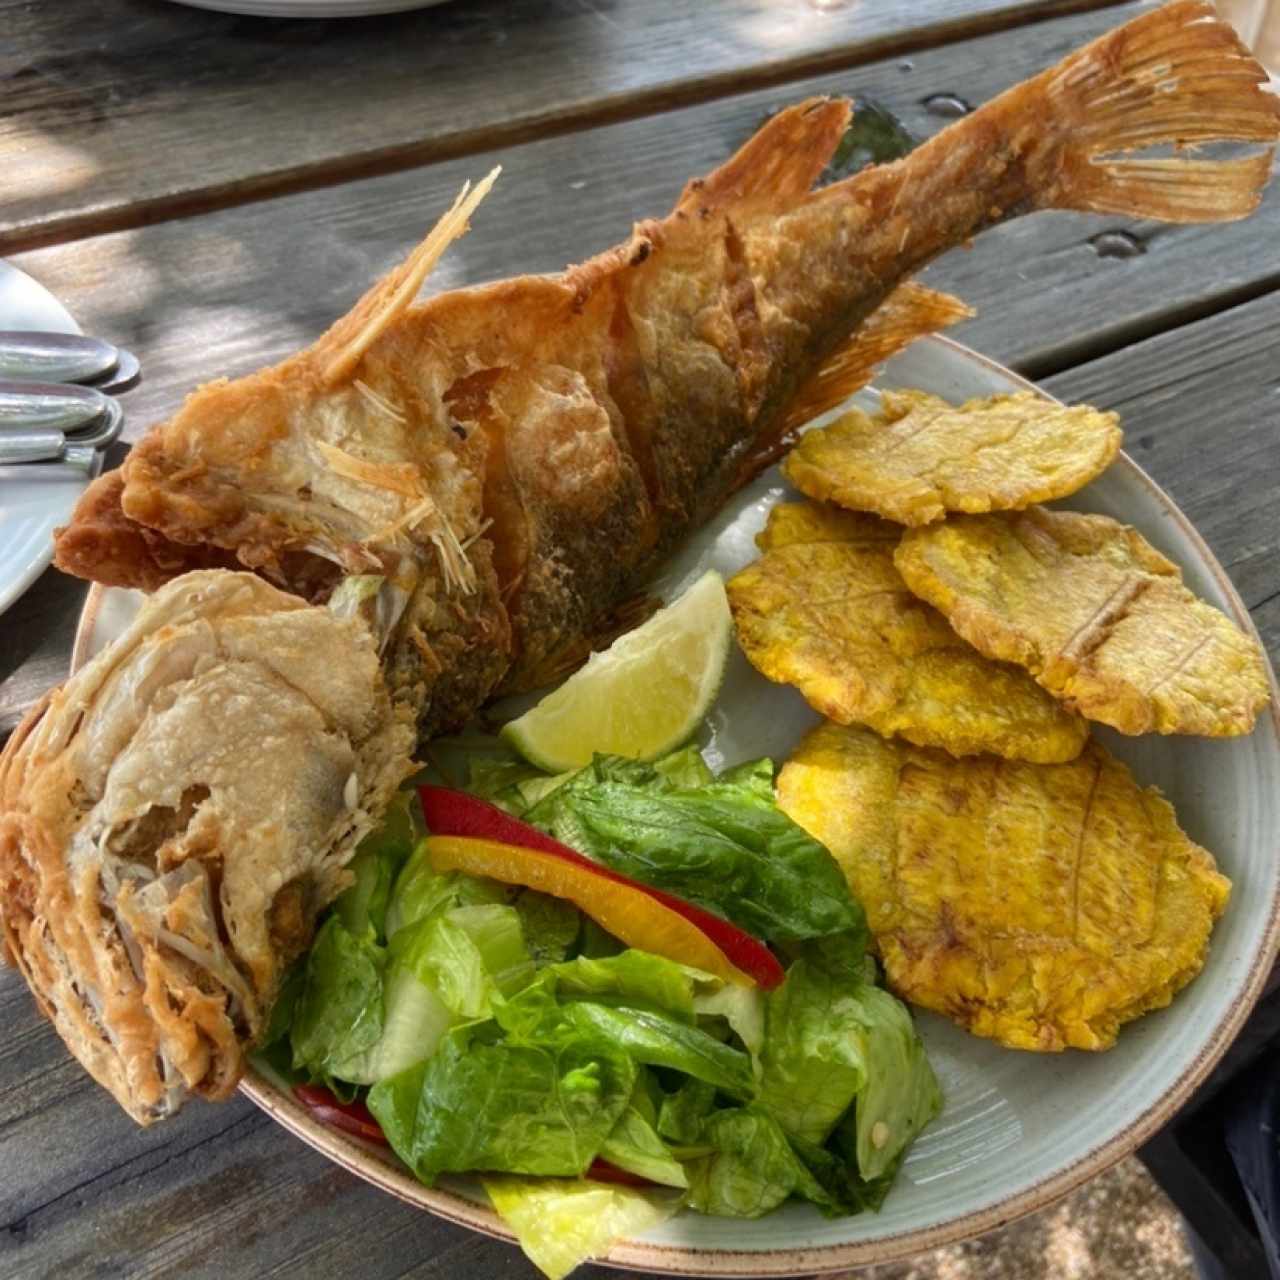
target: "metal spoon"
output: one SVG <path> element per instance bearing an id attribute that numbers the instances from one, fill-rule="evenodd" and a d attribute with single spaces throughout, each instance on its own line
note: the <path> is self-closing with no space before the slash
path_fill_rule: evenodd
<path id="1" fill-rule="evenodd" d="M 41 382 L 84 383 L 96 381 L 114 373 L 119 363 L 119 353 L 116 347 L 98 338 L 81 335 L 27 331 L 0 331 L 0 379 L 21 379 Z"/>
<path id="2" fill-rule="evenodd" d="M 0 465 L 48 461 L 75 461 L 84 454 L 106 446 L 119 436 L 125 415 L 118 403 L 105 396 L 98 396 L 105 405 L 105 411 L 90 421 L 77 423 L 74 428 L 65 430 L 47 424 L 35 425 L 17 420 L 6 421 L 0 418 Z"/>
<path id="3" fill-rule="evenodd" d="M 65 434 L 77 433 L 120 409 L 117 403 L 97 389 L 74 385 L 18 381 L 0 381 L 0 432 L 31 430 L 56 430 Z"/>

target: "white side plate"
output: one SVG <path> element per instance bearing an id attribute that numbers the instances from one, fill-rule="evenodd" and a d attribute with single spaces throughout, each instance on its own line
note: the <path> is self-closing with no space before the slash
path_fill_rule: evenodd
<path id="1" fill-rule="evenodd" d="M 7 609 L 31 584 L 51 562 L 53 529 L 66 523 L 79 496 L 87 486 L 89 477 L 74 468 L 57 464 L 27 464 L 20 467 L 0 467 L 0 613 Z M 77 334 L 82 331 L 62 305 L 38 283 L 8 263 L 0 259 L 0 330 L 37 330 Z M 100 452 L 94 464 L 94 476 L 101 470 L 102 459 Z"/>

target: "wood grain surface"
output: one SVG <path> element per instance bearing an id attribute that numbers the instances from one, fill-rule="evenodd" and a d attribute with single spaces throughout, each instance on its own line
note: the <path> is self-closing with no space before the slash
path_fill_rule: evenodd
<path id="1" fill-rule="evenodd" d="M 358 20 L 306 21 L 238 17 L 148 0 L 63 0 L 47 4 L 0 0 L 0 167 L 5 189 L 0 208 L 0 252 L 309 185 L 317 185 L 646 112 L 1028 21 L 1044 14 L 1116 2 L 1112 0 L 842 0 L 731 0 L 693 4 L 680 0 L 469 0 L 419 12 Z"/>
<path id="2" fill-rule="evenodd" d="M 473 232 L 450 251 L 428 287 L 436 290 L 524 271 L 552 271 L 621 240 L 635 219 L 666 211 L 688 177 L 713 167 L 746 138 L 771 109 L 816 92 L 862 93 L 884 103 L 921 137 L 950 123 L 926 111 L 921 100 L 940 92 L 962 93 L 978 104 L 1145 7 L 1131 5 L 1047 21 L 1009 35 L 987 36 L 919 54 L 907 69 L 898 59 L 673 112 L 660 121 L 637 120 L 334 187 L 29 252 L 13 259 L 62 298 L 85 329 L 129 346 L 143 359 L 145 382 L 125 398 L 128 439 L 171 412 L 186 391 L 207 378 L 245 374 L 308 343 L 413 245 L 466 179 L 501 161 L 504 177 L 475 218 Z M 1166 227 L 1064 213 L 1040 214 L 994 229 L 967 251 L 954 251 L 924 274 L 927 282 L 959 292 L 980 314 L 952 332 L 978 350 L 1036 376 L 1275 286 L 1280 259 L 1258 250 L 1280 234 L 1280 184 L 1274 185 L 1257 215 L 1241 223 L 1202 227 Z M 6 644 L 0 647 L 0 735 L 51 684 L 63 678 L 83 585 L 50 572 L 5 616 Z M 1133 258 L 1101 257 L 1092 242 L 1100 232 L 1129 230 L 1144 250 Z"/>

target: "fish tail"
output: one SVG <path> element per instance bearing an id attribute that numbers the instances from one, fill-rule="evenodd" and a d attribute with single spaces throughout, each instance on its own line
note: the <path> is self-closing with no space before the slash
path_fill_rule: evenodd
<path id="1" fill-rule="evenodd" d="M 1099 38 L 1028 84 L 1010 91 L 1005 99 L 1041 91 L 1047 99 L 1047 137 L 1062 140 L 1035 157 L 1041 174 L 1029 173 L 1033 202 L 1039 207 L 1110 213 L 1175 222 L 1229 221 L 1245 217 L 1256 208 L 1271 171 L 1274 145 L 1280 138 L 1280 98 L 1262 90 L 1268 76 L 1207 0 L 1175 0 Z M 1213 160 L 1183 155 L 1128 155 L 1170 143 L 1177 152 L 1217 142 L 1268 143 L 1273 146 L 1251 155 Z"/>

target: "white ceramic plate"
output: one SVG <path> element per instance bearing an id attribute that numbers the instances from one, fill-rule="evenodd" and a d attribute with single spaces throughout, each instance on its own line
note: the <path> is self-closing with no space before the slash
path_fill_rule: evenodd
<path id="1" fill-rule="evenodd" d="M 213 11 L 261 17 L 312 18 L 319 19 L 368 16 L 402 12 L 436 6 L 448 0 L 176 0 L 177 3 Z"/>
<path id="2" fill-rule="evenodd" d="M 67 522 L 75 503 L 91 477 L 71 467 L 57 464 L 26 464 L 20 467 L 0 466 L 0 613 L 7 609 L 52 561 L 52 530 Z M 0 330 L 37 330 L 78 334 L 82 331 L 62 305 L 38 283 L 8 263 L 0 259 Z M 94 461 L 93 476 L 101 470 L 101 452 Z"/>
<path id="3" fill-rule="evenodd" d="M 1235 885 L 1231 903 L 1216 931 L 1205 971 L 1171 1004 L 1122 1030 L 1117 1048 L 1103 1054 L 1036 1055 L 1001 1049 L 926 1013 L 919 1016 L 921 1030 L 946 1092 L 945 1112 L 916 1142 L 881 1213 L 831 1220 L 798 1203 L 750 1223 L 685 1214 L 644 1237 L 615 1246 L 607 1261 L 639 1269 L 690 1275 L 809 1275 L 899 1258 L 993 1228 L 1050 1202 L 1132 1151 L 1170 1117 L 1230 1044 L 1261 990 L 1273 962 L 1280 916 L 1280 720 L 1272 708 L 1248 738 L 1220 741 L 1150 737 L 1129 740 L 1104 729 L 1098 735 L 1146 783 L 1155 783 L 1173 800 L 1184 829 L 1215 854 Z M 1067 505 L 1128 521 L 1183 568 L 1189 587 L 1253 631 L 1246 609 L 1208 549 L 1169 498 L 1125 456 Z M 317 1123 L 269 1081 L 251 1075 L 241 1087 L 281 1123 L 344 1166 L 402 1198 L 486 1233 L 510 1237 L 465 1181 L 424 1189 L 384 1154 Z M 768 683 L 736 654 L 711 722 L 707 756 L 716 766 L 764 754 L 783 759 L 818 718 L 793 690 Z M 728 576 L 757 555 L 752 537 L 787 490 L 775 469 L 745 491 L 671 562 L 659 585 L 668 596 L 711 566 Z M 1021 379 L 947 339 L 922 339 L 888 366 L 878 385 L 918 387 L 956 400 L 1028 386 Z M 96 590 L 86 610 L 75 661 L 81 662 L 117 634 L 138 603 L 127 593 Z"/>

